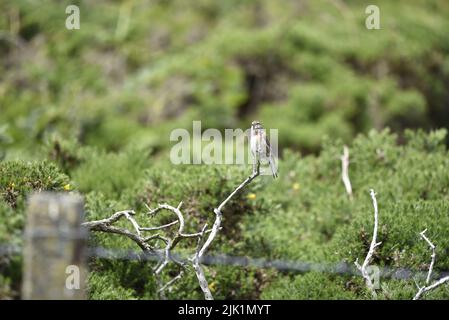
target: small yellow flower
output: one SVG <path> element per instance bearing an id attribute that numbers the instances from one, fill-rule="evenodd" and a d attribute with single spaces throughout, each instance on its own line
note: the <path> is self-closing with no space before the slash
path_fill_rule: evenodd
<path id="1" fill-rule="evenodd" d="M 15 188 L 15 183 L 11 183 L 11 188 Z"/>
<path id="2" fill-rule="evenodd" d="M 211 282 L 213 283 L 210 283 L 209 288 L 213 293 L 215 290 L 215 282 Z"/>
<path id="3" fill-rule="evenodd" d="M 300 189 L 300 184 L 299 183 L 295 183 L 292 185 L 292 189 L 296 191 Z"/>
<path id="4" fill-rule="evenodd" d="M 256 194 L 252 193 L 250 193 L 247 195 L 247 199 L 253 200 L 256 199 Z"/>
<path id="5" fill-rule="evenodd" d="M 66 191 L 70 191 L 71 189 L 71 185 L 69 184 L 67 184 L 62 188 Z"/>

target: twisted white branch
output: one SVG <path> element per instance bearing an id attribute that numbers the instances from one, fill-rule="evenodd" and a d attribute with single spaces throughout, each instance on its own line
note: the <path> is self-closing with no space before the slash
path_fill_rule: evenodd
<path id="1" fill-rule="evenodd" d="M 177 220 L 164 225 L 153 227 L 140 227 L 134 218 L 135 212 L 131 210 L 120 211 L 115 213 L 110 217 L 105 219 L 83 223 L 82 225 L 92 231 L 96 231 L 119 234 L 128 237 L 139 245 L 144 252 L 149 253 L 155 253 L 160 259 L 159 263 L 154 267 L 153 271 L 160 288 L 158 291 L 163 299 L 165 297 L 162 292 L 169 287 L 177 280 L 181 278 L 185 270 L 185 264 L 173 258 L 171 252 L 180 240 L 186 238 L 199 237 L 207 233 L 211 232 L 211 230 L 204 230 L 201 232 L 190 234 L 184 234 L 184 218 L 180 210 L 182 202 L 176 208 L 166 204 L 161 204 L 156 209 L 149 211 L 152 215 L 164 209 L 175 213 Z M 164 285 L 161 280 L 160 274 L 170 261 L 178 265 L 181 269 L 178 275 Z M 154 231 L 168 228 L 179 223 L 179 229 L 173 238 L 164 237 L 158 234 L 146 237 L 141 236 L 141 231 Z M 130 221 L 136 233 L 134 233 L 126 229 L 113 226 L 112 224 L 118 221 L 122 216 Z M 162 249 L 151 246 L 148 242 L 152 240 L 162 240 L 166 246 Z"/>
<path id="2" fill-rule="evenodd" d="M 131 210 L 122 211 L 114 213 L 111 217 L 105 219 L 83 223 L 82 225 L 92 231 L 98 231 L 119 234 L 128 237 L 139 245 L 144 252 L 151 252 L 156 254 L 160 259 L 153 271 L 159 286 L 158 292 L 162 298 L 165 298 L 164 291 L 183 276 L 185 272 L 186 263 L 179 261 L 172 256 L 171 252 L 182 239 L 197 238 L 198 242 L 196 251 L 193 257 L 188 260 L 191 262 L 206 300 L 213 300 L 203 269 L 200 263 L 202 257 L 205 253 L 221 228 L 222 214 L 222 209 L 238 192 L 252 181 L 256 177 L 260 174 L 258 165 L 252 175 L 247 178 L 214 210 L 215 216 L 215 220 L 212 229 L 206 230 L 207 223 L 200 232 L 194 233 L 184 233 L 185 223 L 184 217 L 181 211 L 182 202 L 176 207 L 166 204 L 159 204 L 156 208 L 152 209 L 147 205 L 148 213 L 152 217 L 162 210 L 168 210 L 176 215 L 176 220 L 163 225 L 151 227 L 140 227 L 134 218 L 135 212 Z M 171 261 L 180 267 L 179 273 L 173 278 L 165 284 L 162 284 L 161 277 L 161 273 Z M 164 237 L 159 234 L 143 237 L 140 232 L 156 231 L 169 228 L 179 223 L 178 230 L 172 238 Z M 130 221 L 136 233 L 111 225 L 118 221 L 122 216 Z M 148 244 L 152 240 L 162 240 L 166 246 L 162 248 L 156 248 Z M 203 245 L 203 239 L 207 233 L 209 235 Z"/>
<path id="3" fill-rule="evenodd" d="M 131 216 L 136 214 L 133 210 L 127 210 L 114 213 L 111 217 L 105 219 L 94 221 L 86 222 L 81 225 L 92 231 L 99 231 L 103 232 L 119 234 L 125 236 L 129 238 L 138 244 L 144 252 L 154 251 L 152 247 L 148 244 L 144 237 L 143 239 L 140 233 L 138 230 L 140 229 L 136 221 Z M 113 226 L 111 225 L 118 221 L 121 217 L 125 217 L 130 220 L 137 234 L 130 232 L 129 230 Z"/>

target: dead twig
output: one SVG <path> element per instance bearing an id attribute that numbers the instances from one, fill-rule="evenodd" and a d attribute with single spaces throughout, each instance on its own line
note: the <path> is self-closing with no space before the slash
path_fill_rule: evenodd
<path id="1" fill-rule="evenodd" d="M 373 237 L 370 246 L 369 250 L 362 265 L 358 264 L 358 258 L 355 262 L 356 267 L 360 271 L 362 275 L 365 280 L 368 287 L 372 292 L 375 297 L 376 295 L 374 285 L 372 280 L 369 274 L 367 269 L 371 261 L 376 248 L 382 243 L 377 241 L 378 223 L 378 206 L 376 196 L 376 194 L 372 188 L 370 192 L 374 209 L 374 224 Z"/>
<path id="2" fill-rule="evenodd" d="M 166 224 L 150 227 L 141 227 L 134 217 L 136 213 L 132 210 L 128 210 L 116 212 L 110 217 L 105 219 L 83 223 L 83 226 L 92 231 L 112 233 L 122 235 L 134 241 L 146 253 L 155 253 L 160 259 L 153 269 L 154 274 L 159 287 L 158 292 L 163 300 L 166 298 L 164 292 L 167 289 L 184 275 L 186 270 L 186 262 L 179 261 L 173 257 L 172 252 L 181 240 L 186 239 L 197 238 L 197 248 L 193 257 L 188 260 L 192 265 L 206 300 L 213 300 L 204 271 L 201 265 L 201 259 L 215 238 L 218 232 L 221 228 L 222 216 L 222 210 L 227 203 L 242 189 L 246 186 L 260 174 L 259 165 L 257 165 L 255 171 L 248 177 L 237 187 L 230 194 L 218 207 L 214 209 L 215 216 L 215 220 L 211 229 L 207 229 L 207 223 L 200 232 L 192 233 L 185 233 L 185 220 L 181 210 L 182 202 L 176 207 L 166 204 L 159 204 L 156 208 L 152 209 L 145 204 L 148 210 L 147 214 L 152 217 L 164 210 L 171 212 L 176 216 L 176 220 Z M 171 261 L 180 268 L 179 274 L 163 285 L 161 277 L 162 272 Z M 178 226 L 177 232 L 171 237 L 163 236 L 158 233 L 147 237 L 142 236 L 142 232 L 149 232 L 169 229 L 171 227 L 176 225 Z M 112 225 L 123 217 L 130 221 L 135 232 Z M 164 243 L 164 247 L 156 247 L 159 240 Z M 153 246 L 148 243 L 152 241 L 157 243 Z M 206 235 L 208 235 L 207 239 L 202 243 Z"/>
<path id="3" fill-rule="evenodd" d="M 420 233 L 420 235 L 427 243 L 432 251 L 431 260 L 431 264 L 430 262 L 429 268 L 426 279 L 425 286 L 420 287 L 415 279 L 415 283 L 418 290 L 416 294 L 413 299 L 414 300 L 419 300 L 422 296 L 423 294 L 436 288 L 447 282 L 449 282 L 449 276 L 444 277 L 436 281 L 432 284 L 430 284 L 431 277 L 436 258 L 436 247 L 425 234 L 427 230 L 427 228 Z"/>
<path id="4" fill-rule="evenodd" d="M 340 157 L 342 165 L 342 180 L 349 198 L 352 199 L 352 186 L 349 177 L 349 150 L 347 146 L 345 145 L 343 149 L 343 155 Z"/>

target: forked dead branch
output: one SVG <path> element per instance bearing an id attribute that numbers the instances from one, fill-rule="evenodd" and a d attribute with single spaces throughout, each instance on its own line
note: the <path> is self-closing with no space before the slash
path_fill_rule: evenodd
<path id="1" fill-rule="evenodd" d="M 367 286 L 373 294 L 373 297 L 377 297 L 373 280 L 368 271 L 369 266 L 376 248 L 382 243 L 377 241 L 378 223 L 378 208 L 376 194 L 372 188 L 370 194 L 372 199 L 374 210 L 374 222 L 373 237 L 366 258 L 361 266 L 358 262 L 358 258 L 355 262 L 356 267 L 361 273 L 365 281 Z M 424 294 L 439 287 L 444 284 L 449 282 L 449 276 L 443 277 L 431 283 L 432 275 L 436 259 L 436 247 L 426 235 L 427 228 L 420 233 L 421 238 L 428 244 L 432 252 L 431 259 L 424 286 L 419 285 L 415 278 L 415 283 L 418 290 L 413 299 L 414 300 L 418 300 L 422 298 Z"/>
<path id="2" fill-rule="evenodd" d="M 412 300 L 418 300 L 426 293 L 437 288 L 438 287 L 449 281 L 449 276 L 443 277 L 436 281 L 431 284 L 430 283 L 431 278 L 436 258 L 436 247 L 425 234 L 427 230 L 427 228 L 420 233 L 420 235 L 427 243 L 432 251 L 431 260 L 428 271 L 425 283 L 425 286 L 420 287 L 416 280 L 415 281 L 418 290 L 416 294 Z"/>
<path id="3" fill-rule="evenodd" d="M 247 177 L 244 181 L 231 192 L 227 198 L 223 201 L 214 209 L 215 219 L 214 223 L 211 229 L 207 229 L 207 223 L 199 232 L 193 233 L 184 233 L 185 223 L 184 215 L 181 210 L 182 202 L 176 207 L 166 204 L 160 204 L 155 208 L 152 209 L 147 206 L 148 211 L 147 214 L 150 218 L 163 210 L 167 210 L 175 215 L 175 220 L 169 223 L 163 225 L 148 227 L 141 227 L 137 222 L 135 218 L 135 211 L 131 210 L 120 211 L 115 213 L 110 217 L 105 219 L 83 223 L 83 225 L 91 231 L 118 234 L 127 237 L 133 241 L 142 249 L 145 254 L 152 254 L 158 256 L 158 264 L 152 269 L 159 287 L 158 292 L 161 298 L 165 298 L 164 291 L 167 289 L 183 276 L 187 270 L 186 267 L 190 264 L 194 270 L 205 299 L 212 300 L 213 296 L 210 290 L 203 268 L 201 264 L 201 260 L 220 230 L 223 215 L 222 210 L 231 199 L 242 189 L 254 180 L 260 173 L 260 165 L 256 165 L 251 175 Z M 182 262 L 171 254 L 181 240 L 197 238 L 197 247 L 192 257 Z M 169 281 L 163 284 L 160 275 L 167 265 L 172 262 L 179 267 L 179 273 Z M 147 236 L 143 236 L 143 232 L 151 232 L 162 231 L 176 225 L 178 226 L 177 232 L 171 237 L 157 233 Z M 112 225 L 123 217 L 130 221 L 134 231 Z M 165 245 L 161 247 L 157 244 L 161 242 Z"/>

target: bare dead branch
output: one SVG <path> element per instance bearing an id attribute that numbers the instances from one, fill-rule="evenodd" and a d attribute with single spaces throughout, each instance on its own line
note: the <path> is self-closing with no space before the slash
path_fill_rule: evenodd
<path id="1" fill-rule="evenodd" d="M 342 180 L 344 184 L 347 193 L 350 199 L 351 198 L 352 200 L 352 186 L 349 177 L 349 150 L 347 146 L 345 145 L 343 149 L 343 155 L 341 156 L 342 170 Z"/>
<path id="2" fill-rule="evenodd" d="M 371 261 L 376 248 L 382 243 L 377 241 L 378 223 L 378 206 L 376 196 L 376 194 L 372 188 L 370 192 L 374 209 L 374 224 L 373 237 L 370 246 L 369 250 L 364 261 L 361 266 L 358 262 L 358 258 L 355 262 L 356 267 L 361 273 L 366 282 L 368 288 L 372 291 L 373 295 L 376 295 L 374 285 L 368 272 L 367 268 Z"/>
<path id="3" fill-rule="evenodd" d="M 136 221 L 129 212 L 124 212 L 124 216 L 130 221 L 136 231 L 137 235 L 141 236 L 140 229 L 140 228 Z M 131 212 L 134 214 L 134 211 Z"/>
<path id="4" fill-rule="evenodd" d="M 221 211 L 230 199 L 239 191 L 255 179 L 260 173 L 259 167 L 257 167 L 256 171 L 242 182 L 216 209 L 213 210 L 216 215 L 216 219 L 212 228 L 212 230 L 208 238 L 201 249 L 199 253 L 199 257 L 202 257 L 215 237 L 221 225 L 222 215 Z"/>
<path id="5" fill-rule="evenodd" d="M 145 239 L 141 237 L 140 232 L 135 234 L 126 229 L 120 228 L 111 225 L 118 221 L 122 217 L 126 217 L 133 225 L 137 232 L 136 225 L 138 229 L 138 226 L 134 219 L 131 220 L 129 218 L 130 216 L 136 214 L 131 210 L 127 210 L 125 211 L 120 211 L 115 213 L 110 217 L 105 219 L 94 221 L 86 222 L 81 225 L 92 231 L 98 231 L 117 234 L 125 236 L 137 243 L 142 250 L 146 252 L 154 251 L 152 247 L 146 243 Z"/>
<path id="6" fill-rule="evenodd" d="M 120 211 L 115 213 L 110 217 L 105 219 L 94 221 L 85 222 L 81 225 L 89 228 L 93 228 L 97 226 L 98 225 L 110 225 L 115 222 L 119 220 L 122 216 L 125 216 L 125 214 L 135 214 L 133 210 L 123 210 L 125 211 Z"/>
<path id="7" fill-rule="evenodd" d="M 82 225 L 92 231 L 97 231 L 118 234 L 128 237 L 136 243 L 145 252 L 150 252 L 154 253 L 162 259 L 160 261 L 153 270 L 157 281 L 161 288 L 166 289 L 169 285 L 163 285 L 160 274 L 170 261 L 172 261 L 176 264 L 181 267 L 180 278 L 184 272 L 184 265 L 171 256 L 171 251 L 179 240 L 181 238 L 189 238 L 197 236 L 199 234 L 189 234 L 185 235 L 181 233 L 184 227 L 184 219 L 180 210 L 180 205 L 176 208 L 166 205 L 160 205 L 155 211 L 166 209 L 176 213 L 178 220 L 162 226 L 142 228 L 134 218 L 135 212 L 131 210 L 121 211 L 115 213 L 110 217 L 105 219 L 83 223 Z M 180 224 L 178 232 L 173 239 L 156 234 L 151 236 L 145 237 L 141 237 L 141 231 L 153 231 L 167 228 L 178 223 Z M 118 221 L 122 217 L 124 217 L 130 221 L 136 233 L 134 233 L 126 229 L 113 226 L 112 224 Z M 161 240 L 165 243 L 165 247 L 162 249 L 155 248 L 147 243 L 152 240 Z M 164 296 L 159 288 L 160 295 L 163 299 Z"/>
<path id="8" fill-rule="evenodd" d="M 160 288 L 159 287 L 158 292 L 162 292 L 173 285 L 177 280 L 181 279 L 185 271 L 183 270 L 181 270 L 174 278 L 169 281 L 164 285 Z"/>
<path id="9" fill-rule="evenodd" d="M 431 264 L 430 264 L 426 280 L 426 284 L 429 284 L 430 282 L 431 274 L 432 274 L 435 261 L 436 257 L 436 246 L 426 237 L 425 232 L 428 230 L 426 229 L 420 233 L 421 237 L 428 243 L 432 251 L 431 260 Z"/>
<path id="10" fill-rule="evenodd" d="M 184 233 L 185 223 L 184 217 L 181 211 L 182 201 L 176 208 L 166 203 L 160 204 L 152 210 L 146 203 L 145 205 L 148 210 L 147 214 L 152 217 L 164 209 L 176 215 L 176 220 L 163 225 L 151 227 L 140 227 L 134 218 L 135 212 L 131 210 L 116 212 L 111 217 L 100 220 L 87 222 L 82 225 L 89 229 L 89 230 L 119 234 L 128 237 L 139 245 L 143 251 L 155 253 L 160 259 L 153 269 L 154 274 L 159 287 L 158 292 L 161 298 L 165 299 L 164 291 L 168 288 L 185 274 L 185 262 L 178 261 L 173 257 L 171 253 L 178 243 L 183 239 L 197 238 L 197 248 L 193 257 L 188 260 L 192 265 L 206 300 L 213 300 L 204 271 L 201 265 L 201 259 L 215 238 L 219 230 L 221 230 L 222 214 L 222 210 L 227 203 L 243 188 L 260 175 L 260 165 L 258 164 L 251 175 L 232 191 L 228 197 L 214 210 L 215 216 L 215 220 L 212 228 L 207 230 L 207 223 L 200 232 L 192 233 Z M 180 270 L 178 274 L 165 284 L 162 283 L 161 274 L 164 269 L 171 261 L 179 266 Z M 144 237 L 140 233 L 144 231 L 148 232 L 168 229 L 174 225 L 178 225 L 178 229 L 173 237 L 167 237 L 156 234 Z M 113 226 L 112 224 L 118 221 L 122 216 L 131 222 L 135 233 L 125 229 Z M 161 248 L 157 247 L 158 240 L 164 241 L 165 246 Z M 148 243 L 153 240 L 157 243 L 154 247 Z M 204 238 L 208 234 L 207 239 L 203 242 Z"/>
<path id="11" fill-rule="evenodd" d="M 154 234 L 156 235 L 149 236 L 144 238 L 144 241 L 147 242 L 155 239 L 164 241 L 164 243 L 168 243 L 168 239 L 164 237 L 159 234 Z"/>
<path id="12" fill-rule="evenodd" d="M 202 230 L 201 235 L 198 239 L 197 249 L 196 250 L 195 254 L 191 259 L 192 265 L 194 269 L 196 275 L 206 300 L 213 300 L 213 296 L 210 290 L 207 280 L 205 276 L 204 271 L 200 263 L 200 255 L 202 239 L 204 236 L 207 225 L 205 225 Z"/>
<path id="13" fill-rule="evenodd" d="M 243 188 L 256 178 L 260 173 L 260 166 L 259 164 L 255 166 L 255 169 L 252 174 L 243 181 L 218 207 L 214 209 L 215 216 L 215 220 L 211 231 L 208 237 L 204 243 L 201 247 L 199 246 L 195 255 L 191 260 L 201 288 L 205 296 L 206 300 L 213 300 L 213 297 L 211 293 L 205 276 L 204 271 L 200 264 L 200 260 L 209 247 L 212 242 L 215 238 L 217 234 L 221 227 L 222 217 L 222 210 L 225 205 Z M 202 237 L 202 235 L 199 240 L 199 245 Z"/>
<path id="14" fill-rule="evenodd" d="M 426 229 L 420 233 L 420 235 L 428 244 L 431 250 L 432 250 L 431 261 L 427 275 L 426 279 L 425 286 L 420 287 L 416 281 L 415 279 L 415 283 L 418 289 L 418 291 L 414 297 L 413 300 L 419 300 L 422 296 L 423 294 L 436 288 L 447 282 L 449 282 L 449 276 L 444 277 L 434 282 L 433 284 L 429 285 L 430 283 L 432 273 L 436 258 L 436 247 L 424 233 L 428 230 Z"/>
<path id="15" fill-rule="evenodd" d="M 140 231 L 152 231 L 164 229 L 174 225 L 180 222 L 177 220 L 170 223 L 164 225 L 153 227 L 142 227 L 141 226 Z"/>
<path id="16" fill-rule="evenodd" d="M 431 285 L 424 287 L 419 288 L 419 289 L 413 300 L 419 300 L 422 296 L 423 294 L 436 288 L 442 285 L 447 282 L 449 282 L 449 276 L 446 276 L 435 282 Z"/>

